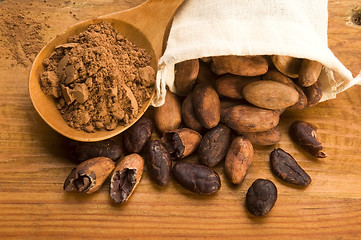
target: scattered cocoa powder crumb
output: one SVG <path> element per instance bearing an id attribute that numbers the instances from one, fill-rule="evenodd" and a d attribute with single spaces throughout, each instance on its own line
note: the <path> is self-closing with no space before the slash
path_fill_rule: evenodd
<path id="1" fill-rule="evenodd" d="M 154 89 L 155 78 L 154 69 L 150 67 L 151 57 L 145 50 L 138 47 L 119 34 L 109 23 L 102 22 L 94 25 L 90 25 L 87 30 L 68 39 L 67 43 L 58 46 L 48 59 L 45 59 L 43 63 L 45 70 L 40 76 L 40 84 L 44 92 L 56 99 L 58 109 L 69 126 L 81 130 L 92 132 L 99 130 L 113 130 L 119 125 L 124 125 L 128 123 L 138 115 L 139 110 L 150 97 Z"/>
<path id="2" fill-rule="evenodd" d="M 15 61 L 19 64 L 25 67 L 29 66 L 35 58 L 37 53 L 40 51 L 44 44 L 43 35 L 42 37 L 41 31 L 43 27 L 42 23 L 35 20 L 25 12 L 26 10 L 25 3 L 20 2 L 21 6 L 17 1 L 10 0 L 12 1 L 0 1 L 0 39 L 3 43 L 0 45 L 6 46 L 10 51 Z"/>

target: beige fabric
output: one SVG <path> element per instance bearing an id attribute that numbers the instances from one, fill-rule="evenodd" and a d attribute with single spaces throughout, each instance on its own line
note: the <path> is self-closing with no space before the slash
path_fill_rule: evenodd
<path id="1" fill-rule="evenodd" d="M 347 89 L 361 80 L 361 73 L 354 79 L 351 73 L 333 54 L 328 47 L 327 40 L 327 29 L 328 19 L 327 0 L 204 0 L 186 0 L 175 16 L 171 29 L 166 50 L 159 62 L 157 76 L 157 90 L 153 106 L 159 106 L 164 103 L 165 89 L 167 84 L 171 91 L 175 92 L 174 79 L 174 65 L 185 60 L 210 56 L 227 55 L 287 55 L 295 57 L 312 59 L 320 62 L 325 66 L 321 75 L 321 83 L 324 91 L 322 101 L 336 97 L 336 94 Z M 338 76 L 338 82 L 334 77 L 335 72 Z"/>

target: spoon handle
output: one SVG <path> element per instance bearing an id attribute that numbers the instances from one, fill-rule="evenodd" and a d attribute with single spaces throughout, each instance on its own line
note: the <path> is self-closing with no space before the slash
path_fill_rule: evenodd
<path id="1" fill-rule="evenodd" d="M 134 8 L 119 12 L 113 13 L 100 18 L 110 18 L 120 20 L 130 24 L 131 25 L 140 30 L 152 45 L 154 50 L 155 56 L 157 60 L 162 56 L 165 41 L 168 36 L 170 24 L 173 17 L 176 11 L 182 4 L 186 0 L 149 0 Z"/>

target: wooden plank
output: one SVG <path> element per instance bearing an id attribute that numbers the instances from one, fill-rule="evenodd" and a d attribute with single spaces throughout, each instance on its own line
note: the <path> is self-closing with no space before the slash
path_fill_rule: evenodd
<path id="1" fill-rule="evenodd" d="M 325 102 L 301 112 L 291 111 L 285 113 L 280 124 L 283 135 L 282 141 L 277 145 L 292 153 L 302 167 L 309 173 L 313 181 L 308 188 L 295 188 L 280 181 L 269 170 L 268 157 L 273 147 L 257 147 L 254 161 L 244 182 L 239 186 L 230 186 L 220 166 L 214 169 L 220 173 L 223 186 L 215 196 L 198 196 L 186 191 L 173 181 L 168 188 L 157 187 L 145 173 L 135 193 L 124 206 L 115 206 L 108 197 L 108 181 L 99 192 L 89 196 L 73 193 L 66 193 L 62 190 L 63 182 L 74 165 L 68 161 L 64 146 L 66 139 L 55 132 L 42 121 L 35 111 L 28 96 L 27 81 L 32 56 L 28 56 L 23 48 L 25 38 L 18 38 L 18 44 L 14 47 L 8 38 L 1 36 L 0 41 L 0 223 L 0 239 L 76 239 L 83 238 L 158 239 L 163 238 L 198 239 L 202 238 L 259 239 L 361 239 L 361 178 L 359 172 L 361 168 L 361 157 L 359 149 L 361 145 L 361 86 L 356 86 L 339 95 L 336 99 Z M 144 1 L 108 0 L 81 0 L 77 1 L 39 0 L 28 1 L 12 0 L 12 6 L 18 9 L 13 17 L 17 17 L 18 13 L 45 26 L 41 30 L 43 44 L 66 27 L 79 21 L 135 6 Z M 361 28 L 346 26 L 345 21 L 346 16 L 359 2 L 355 0 L 337 1 L 329 0 L 329 46 L 334 53 L 355 76 L 361 69 Z M 278 186 L 279 196 L 274 208 L 266 217 L 258 218 L 250 215 L 244 205 L 246 190 L 256 178 L 269 178 Z M 329 157 L 317 160 L 312 159 L 290 141 L 287 132 L 290 121 L 300 118 L 319 126 L 318 137 L 324 144 Z M 0 20 L 5 18 L 4 7 L 10 8 L 10 0 L 0 1 Z M 14 56 L 14 49 L 21 53 L 17 55 L 26 63 L 21 65 Z M 0 26 L 1 34 L 6 34 Z"/>

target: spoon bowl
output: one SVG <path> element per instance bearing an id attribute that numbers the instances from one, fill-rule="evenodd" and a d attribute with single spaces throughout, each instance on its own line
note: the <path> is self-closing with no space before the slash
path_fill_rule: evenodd
<path id="1" fill-rule="evenodd" d="M 70 127 L 63 118 L 57 108 L 53 97 L 47 95 L 41 90 L 39 79 L 40 74 L 44 71 L 43 62 L 46 58 L 50 57 L 56 46 L 66 43 L 69 37 L 76 35 L 86 30 L 89 25 L 96 24 L 104 21 L 112 24 L 115 29 L 126 38 L 141 48 L 145 49 L 148 53 L 152 55 L 151 67 L 156 71 L 157 67 L 157 63 L 163 52 L 163 44 L 167 35 L 167 30 L 172 19 L 177 9 L 185 0 L 148 0 L 148 1 L 134 8 L 124 11 L 115 13 L 84 21 L 71 26 L 63 32 L 59 34 L 49 42 L 46 45 L 39 53 L 35 59 L 31 69 L 29 80 L 29 91 L 31 100 L 36 110 L 45 122 L 56 131 L 64 136 L 74 140 L 88 142 L 98 141 L 110 138 L 119 134 L 127 129 L 135 123 L 143 115 L 150 105 L 154 97 L 154 91 L 151 97 L 143 106 L 139 111 L 138 116 L 129 123 L 122 126 L 118 126 L 113 130 L 109 131 L 105 130 L 90 133 Z"/>

